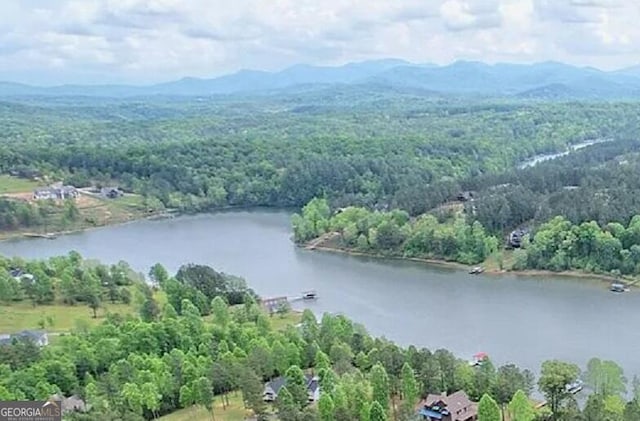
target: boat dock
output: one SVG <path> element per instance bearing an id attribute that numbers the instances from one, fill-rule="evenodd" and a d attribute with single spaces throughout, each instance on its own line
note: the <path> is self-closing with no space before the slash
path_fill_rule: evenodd
<path id="1" fill-rule="evenodd" d="M 47 233 L 43 234 L 35 233 L 24 233 L 23 236 L 29 238 L 36 238 L 53 239 L 57 238 L 57 235 L 53 233 Z"/>
<path id="2" fill-rule="evenodd" d="M 474 274 L 474 275 L 483 273 L 484 272 L 484 268 L 481 266 L 476 266 L 478 267 L 474 267 L 469 270 L 469 274 Z"/>
<path id="3" fill-rule="evenodd" d="M 301 295 L 293 296 L 283 296 L 264 298 L 261 299 L 260 302 L 264 309 L 270 313 L 278 312 L 276 311 L 283 306 L 288 306 L 290 303 L 300 301 L 314 301 L 318 298 L 318 294 L 315 290 L 311 290 L 302 292 Z"/>

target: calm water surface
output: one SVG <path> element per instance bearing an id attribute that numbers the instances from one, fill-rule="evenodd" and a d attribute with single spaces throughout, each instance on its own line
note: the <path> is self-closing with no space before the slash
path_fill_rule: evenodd
<path id="1" fill-rule="evenodd" d="M 316 289 L 320 298 L 314 303 L 304 304 L 318 313 L 327 312 L 342 313 L 365 325 L 372 334 L 381 335 L 405 345 L 412 344 L 432 348 L 448 348 L 464 359 L 479 351 L 485 351 L 498 363 L 513 362 L 537 371 L 542 360 L 554 358 L 575 362 L 584 367 L 589 358 L 595 356 L 616 361 L 623 366 L 628 377 L 640 373 L 640 293 L 613 294 L 608 292 L 606 284 L 595 281 L 516 276 L 473 276 L 461 271 L 409 262 L 379 260 L 322 252 L 301 250 L 292 246 L 288 212 L 253 211 L 215 214 L 156 221 L 143 221 L 65 236 L 52 240 L 25 240 L 0 242 L 0 254 L 39 258 L 63 254 L 75 249 L 84 256 L 108 262 L 127 261 L 136 269 L 146 273 L 152 264 L 160 261 L 171 271 L 188 262 L 209 264 L 218 270 L 243 276 L 254 289 L 263 296 L 296 295 L 306 289 Z"/>

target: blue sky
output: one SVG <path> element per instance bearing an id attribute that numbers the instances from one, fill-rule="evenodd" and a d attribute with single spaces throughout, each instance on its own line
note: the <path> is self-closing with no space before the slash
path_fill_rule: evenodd
<path id="1" fill-rule="evenodd" d="M 530 62 L 552 60 L 607 69 L 640 65 L 640 0 L 217 0 L 3 0 L 0 15 L 0 79 L 46 85 L 65 83 L 154 83 L 188 76 L 213 77 L 245 68 L 275 70 L 298 63 L 336 65 L 352 61 L 393 57 L 411 61 L 444 64 L 460 59 L 494 62 Z"/>

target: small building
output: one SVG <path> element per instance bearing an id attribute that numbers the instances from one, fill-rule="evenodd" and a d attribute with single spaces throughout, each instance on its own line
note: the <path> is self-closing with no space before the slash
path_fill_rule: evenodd
<path id="1" fill-rule="evenodd" d="M 277 398 L 279 392 L 286 384 L 286 377 L 280 376 L 266 383 L 263 393 L 263 400 L 266 402 L 274 402 Z M 318 401 L 320 396 L 319 378 L 316 376 L 306 375 L 307 385 L 308 399 L 310 403 Z"/>
<path id="2" fill-rule="evenodd" d="M 100 191 L 101 196 L 106 198 L 113 199 L 120 197 L 124 194 L 123 193 L 118 187 L 102 187 Z"/>
<path id="3" fill-rule="evenodd" d="M 520 248 L 524 239 L 524 237 L 528 234 L 528 230 L 526 229 L 519 229 L 512 231 L 509 235 L 508 241 L 508 245 L 512 248 Z"/>
<path id="4" fill-rule="evenodd" d="M 418 405 L 418 414 L 423 420 L 432 421 L 473 421 L 477 420 L 478 410 L 477 403 L 471 401 L 468 396 L 464 391 L 458 391 L 448 396 L 445 394 L 441 395 L 429 394 L 426 399 L 422 400 Z"/>
<path id="5" fill-rule="evenodd" d="M 39 331 L 25 330 L 18 333 L 12 334 L 0 334 L 0 345 L 11 345 L 14 339 L 17 340 L 27 340 L 31 341 L 40 347 L 46 346 L 49 344 L 48 335 L 45 331 Z"/>

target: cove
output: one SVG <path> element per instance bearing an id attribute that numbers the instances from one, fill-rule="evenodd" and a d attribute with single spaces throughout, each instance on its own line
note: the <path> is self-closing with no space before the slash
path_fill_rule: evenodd
<path id="1" fill-rule="evenodd" d="M 614 360 L 623 367 L 628 378 L 640 373 L 640 334 L 635 330 L 640 323 L 640 293 L 616 294 L 608 292 L 606 282 L 560 277 L 501 275 L 470 275 L 461 270 L 407 261 L 378 259 L 326 252 L 305 250 L 295 247 L 291 241 L 290 213 L 258 210 L 189 216 L 153 221 L 140 221 L 62 236 L 54 240 L 24 239 L 0 242 L 0 254 L 30 258 L 41 258 L 78 251 L 86 258 L 96 258 L 108 263 L 126 260 L 136 270 L 146 273 L 152 264 L 160 261 L 172 273 L 182 264 L 189 262 L 207 264 L 218 270 L 242 276 L 262 296 L 299 295 L 302 290 L 316 289 L 320 298 L 314 303 L 299 303 L 300 308 L 308 307 L 318 314 L 325 312 L 341 313 L 364 325 L 370 333 L 389 338 L 403 345 L 411 344 L 432 349 L 447 348 L 463 359 L 479 351 L 487 352 L 497 364 L 512 362 L 537 372 L 542 361 L 553 358 L 574 362 L 583 367 L 591 357 Z"/>

